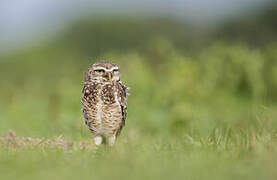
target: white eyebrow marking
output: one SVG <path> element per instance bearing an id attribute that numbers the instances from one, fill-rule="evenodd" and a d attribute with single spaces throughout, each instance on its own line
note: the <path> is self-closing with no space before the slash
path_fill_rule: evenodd
<path id="1" fill-rule="evenodd" d="M 115 70 L 119 70 L 120 69 L 116 66 L 117 67 L 113 67 L 111 70 L 111 71 Z"/>
<path id="2" fill-rule="evenodd" d="M 107 71 L 107 69 L 102 67 L 98 67 L 93 70 L 102 70 Z"/>
<path id="3" fill-rule="evenodd" d="M 112 72 L 114 70 L 119 70 L 119 67 L 115 66 L 117 67 L 110 68 L 112 69 L 107 69 L 103 67 L 98 67 L 93 70 L 104 70 L 106 72 Z"/>

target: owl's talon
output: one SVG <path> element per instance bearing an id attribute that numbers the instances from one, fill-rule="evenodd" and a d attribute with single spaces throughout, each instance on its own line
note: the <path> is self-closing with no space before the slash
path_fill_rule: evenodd
<path id="1" fill-rule="evenodd" d="M 94 142 L 96 146 L 100 146 L 101 145 L 103 141 L 103 137 L 101 136 L 97 136 L 95 137 L 94 138 Z"/>

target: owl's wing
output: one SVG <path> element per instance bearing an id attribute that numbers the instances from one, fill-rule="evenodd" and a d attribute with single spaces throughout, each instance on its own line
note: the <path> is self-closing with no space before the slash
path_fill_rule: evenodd
<path id="1" fill-rule="evenodd" d="M 85 84 L 83 89 L 82 92 L 82 102 L 81 100 L 82 106 L 82 110 L 84 114 L 85 123 L 86 123 L 91 131 L 94 131 L 93 126 L 91 126 L 91 124 L 93 120 L 94 114 L 93 116 L 94 107 L 95 109 L 94 104 L 96 103 L 97 97 L 96 99 L 97 93 L 97 84 Z"/>
<path id="2" fill-rule="evenodd" d="M 125 124 L 125 122 L 127 114 L 127 97 L 129 96 L 129 92 L 130 88 L 126 86 L 120 81 L 118 83 L 118 94 L 120 102 L 121 109 L 122 115 L 122 120 L 121 125 L 119 130 L 118 130 L 116 135 L 118 136 L 120 133 Z"/>

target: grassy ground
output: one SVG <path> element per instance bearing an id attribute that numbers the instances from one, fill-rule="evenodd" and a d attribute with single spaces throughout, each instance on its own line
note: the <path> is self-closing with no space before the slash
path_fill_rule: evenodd
<path id="1" fill-rule="evenodd" d="M 276 135 L 264 132 L 253 132 L 249 131 L 233 132 L 228 131 L 224 132 L 218 130 L 212 135 L 204 139 L 195 139 L 188 135 L 181 138 L 165 137 L 157 137 L 132 135 L 124 136 L 120 139 L 114 148 L 110 149 L 106 147 L 96 147 L 88 140 L 84 141 L 69 141 L 65 140 L 61 137 L 50 139 L 38 139 L 17 137 L 13 133 L 1 138 L 0 163 L 1 178 L 6 179 L 82 179 L 140 179 L 144 178 L 153 179 L 255 179 L 275 179 L 277 176 L 275 166 L 277 158 L 277 148 Z"/>

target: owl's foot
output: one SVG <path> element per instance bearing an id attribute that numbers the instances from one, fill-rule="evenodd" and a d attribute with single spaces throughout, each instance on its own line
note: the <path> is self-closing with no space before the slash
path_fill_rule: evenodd
<path id="1" fill-rule="evenodd" d="M 110 147 L 114 145 L 115 144 L 116 136 L 114 135 L 109 137 L 108 138 L 108 144 Z"/>
<path id="2" fill-rule="evenodd" d="M 96 146 L 97 146 L 101 145 L 103 141 L 103 137 L 101 136 L 95 136 L 94 138 L 94 142 Z"/>

